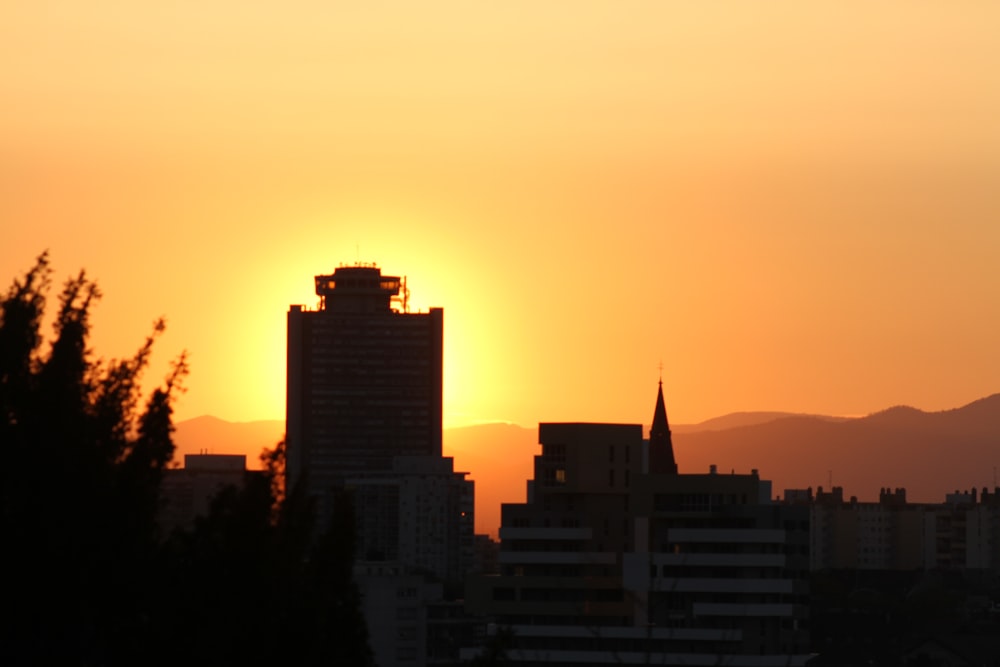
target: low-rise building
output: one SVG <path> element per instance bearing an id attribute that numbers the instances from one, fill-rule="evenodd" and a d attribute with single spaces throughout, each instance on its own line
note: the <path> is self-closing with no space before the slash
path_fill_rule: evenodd
<path id="1" fill-rule="evenodd" d="M 242 487 L 247 473 L 245 455 L 197 454 L 186 454 L 184 458 L 184 468 L 170 468 L 165 471 L 161 487 L 160 531 L 165 536 L 177 528 L 191 528 L 196 517 L 208 515 L 212 500 L 228 486 Z"/>

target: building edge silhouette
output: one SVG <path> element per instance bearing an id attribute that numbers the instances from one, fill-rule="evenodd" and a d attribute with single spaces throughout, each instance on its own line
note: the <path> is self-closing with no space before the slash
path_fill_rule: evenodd
<path id="1" fill-rule="evenodd" d="M 462 580 L 474 567 L 474 485 L 465 472 L 455 472 L 452 458 L 442 456 L 443 308 L 410 313 L 405 279 L 384 274 L 375 264 L 357 264 L 313 277 L 319 306 L 291 305 L 288 312 L 286 431 L 289 483 L 300 486 L 317 505 L 320 525 L 326 522 L 340 493 L 349 493 L 353 501 L 357 540 L 354 575 L 362 595 L 362 609 L 367 622 L 372 650 L 380 667 L 426 664 L 430 660 L 457 660 L 459 645 L 472 645 L 473 622 L 461 613 Z"/>
<path id="2" fill-rule="evenodd" d="M 660 382 L 649 439 L 645 441 L 641 424 L 541 423 L 538 430 L 542 453 L 536 456 L 526 503 L 503 504 L 497 575 L 470 577 L 466 591 L 467 609 L 490 620 L 488 629 L 507 643 L 506 658 L 514 664 L 662 664 L 803 665 L 810 659 L 809 610 L 809 514 L 804 508 L 774 503 L 770 484 L 757 473 L 720 475 L 714 465 L 707 474 L 677 473 Z M 469 659 L 480 654 L 474 649 L 463 653 Z"/>

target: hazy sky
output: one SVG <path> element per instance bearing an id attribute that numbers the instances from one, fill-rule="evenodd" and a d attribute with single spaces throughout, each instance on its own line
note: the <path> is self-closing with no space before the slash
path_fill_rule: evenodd
<path id="1" fill-rule="evenodd" d="M 1000 2 L 581 2 L 139 2 L 15 2 L 0 7 L 0 278 L 7 284 L 48 247 L 59 279 L 85 267 L 106 293 L 95 315 L 94 348 L 106 358 L 132 354 L 160 314 L 169 321 L 150 376 L 159 380 L 171 358 L 188 349 L 192 370 L 177 418 L 211 414 L 234 421 L 284 417 L 285 314 L 290 303 L 315 304 L 311 277 L 345 263 L 374 260 L 389 274 L 407 275 L 415 307 L 445 307 L 446 425 L 493 420 L 650 422 L 661 361 L 670 420 L 691 423 L 732 411 L 768 409 L 859 415 L 903 402 L 928 410 L 951 408 L 1000 390 Z"/>

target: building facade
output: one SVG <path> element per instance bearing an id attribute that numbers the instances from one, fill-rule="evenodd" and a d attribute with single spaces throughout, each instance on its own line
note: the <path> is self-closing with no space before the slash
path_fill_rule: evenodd
<path id="1" fill-rule="evenodd" d="M 785 490 L 783 503 L 793 505 L 808 506 L 811 518 L 811 570 L 841 570 L 845 569 L 910 571 L 919 570 L 1000 570 L 1000 487 L 992 492 L 984 488 L 980 494 L 975 489 L 947 494 L 944 503 L 909 503 L 904 489 L 881 488 L 878 502 L 862 502 L 853 496 L 845 500 L 842 487 L 833 487 L 829 492 L 820 487 L 814 493 L 812 489 Z"/>
<path id="2" fill-rule="evenodd" d="M 354 497 L 358 524 L 358 554 L 361 561 L 403 563 L 413 571 L 429 574 L 437 581 L 459 586 L 475 560 L 474 527 L 474 483 L 466 478 L 467 472 L 454 472 L 452 457 L 395 457 L 392 471 L 364 474 L 347 480 L 346 485 Z"/>
<path id="3" fill-rule="evenodd" d="M 287 371 L 286 430 L 289 481 L 294 484 L 303 478 L 310 495 L 321 499 L 348 477 L 371 472 L 391 470 L 394 456 L 441 456 L 443 309 L 434 308 L 422 313 L 409 313 L 399 297 L 402 283 L 397 276 L 385 276 L 374 266 L 338 267 L 333 274 L 315 276 L 315 288 L 321 302 L 315 311 L 293 304 L 287 315 Z"/>
<path id="4" fill-rule="evenodd" d="M 808 658 L 808 510 L 772 503 L 769 482 L 762 481 L 755 471 L 748 475 L 678 474 L 660 389 L 649 442 L 638 424 L 539 424 L 540 455 L 536 457 L 527 503 L 503 505 L 498 576 L 474 578 L 466 594 L 470 610 L 491 618 L 508 643 L 506 655 L 514 664 L 569 664 L 803 665 Z"/>
<path id="5" fill-rule="evenodd" d="M 474 485 L 466 473 L 453 471 L 453 459 L 442 456 L 443 310 L 437 307 L 421 313 L 408 312 L 405 279 L 384 275 L 373 265 L 338 267 L 333 274 L 314 277 L 318 308 L 291 305 L 288 316 L 286 435 L 288 481 L 293 486 L 299 483 L 318 506 L 317 519 L 321 524 L 329 519 L 333 499 L 342 491 L 351 494 L 355 510 L 356 544 L 355 570 L 373 650 L 380 667 L 414 667 L 457 660 L 460 638 L 471 635 L 473 623 L 454 617 L 463 577 L 475 561 L 474 526 Z"/>

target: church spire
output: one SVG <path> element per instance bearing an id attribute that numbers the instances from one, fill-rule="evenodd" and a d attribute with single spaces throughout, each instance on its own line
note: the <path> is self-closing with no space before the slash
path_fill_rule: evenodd
<path id="1" fill-rule="evenodd" d="M 677 474 L 678 470 L 673 451 L 671 435 L 664 402 L 661 379 L 659 383 L 658 392 L 649 439 L 649 468 L 651 473 L 660 473 Z"/>

